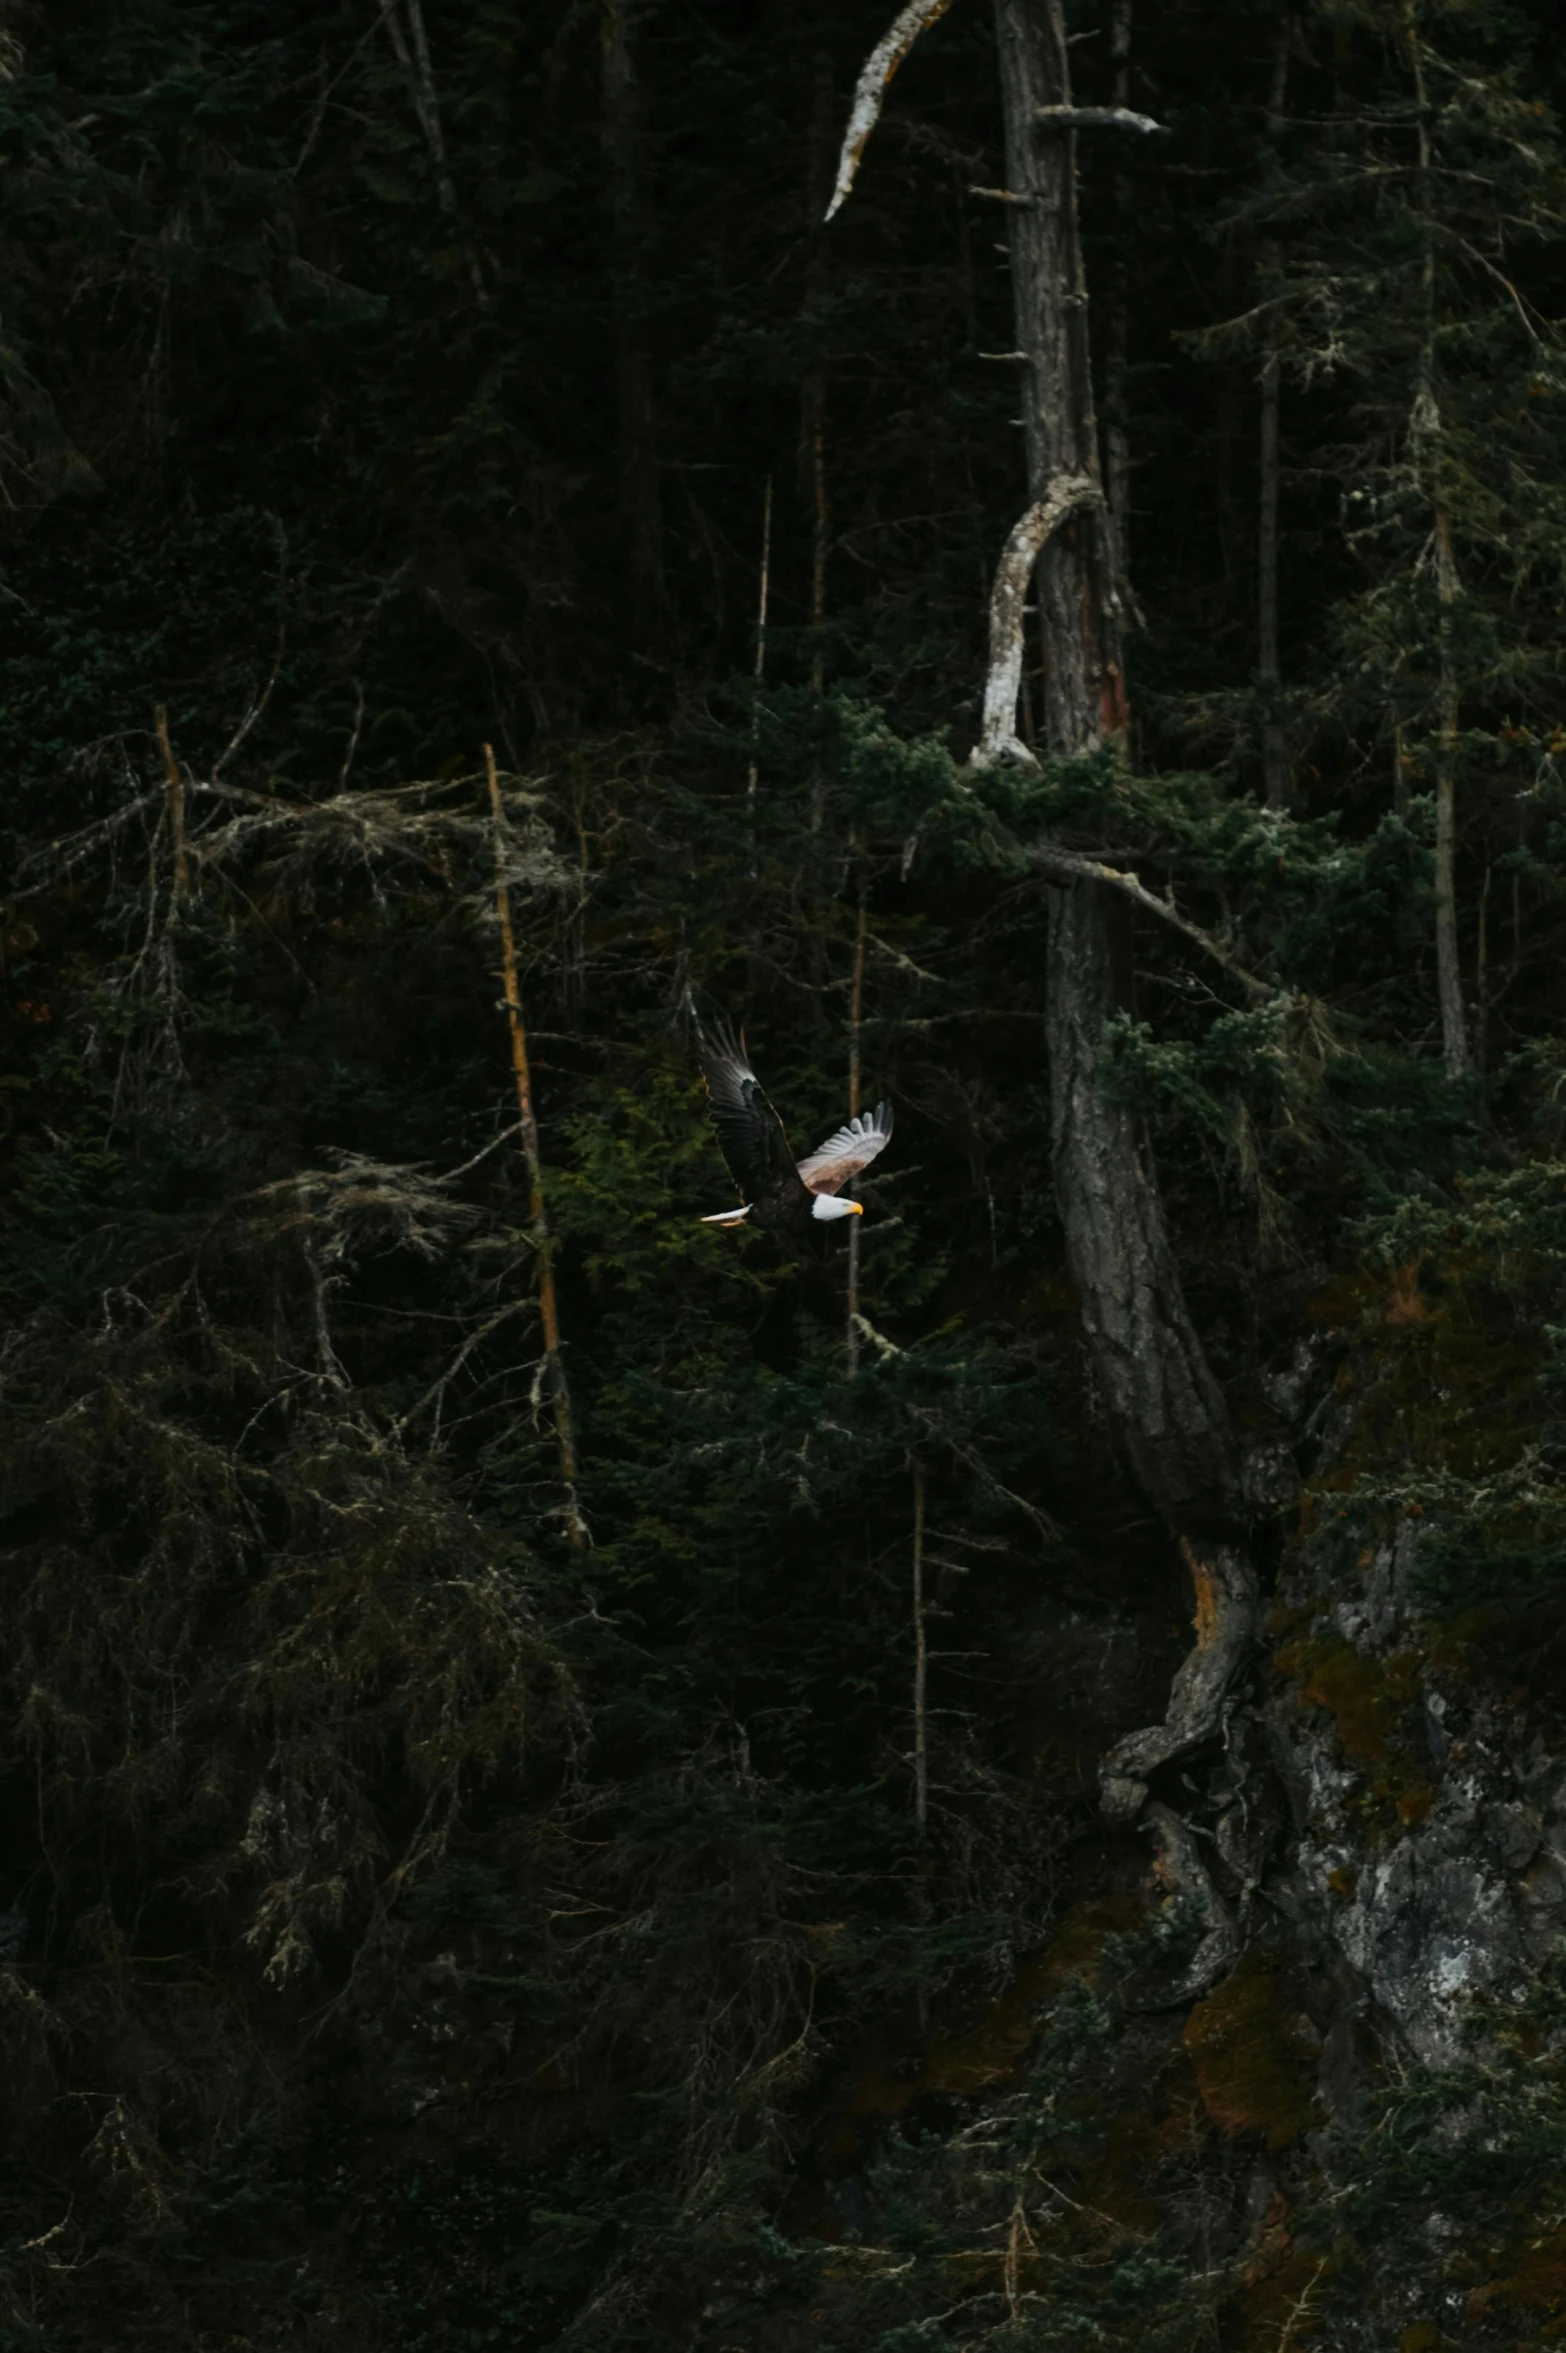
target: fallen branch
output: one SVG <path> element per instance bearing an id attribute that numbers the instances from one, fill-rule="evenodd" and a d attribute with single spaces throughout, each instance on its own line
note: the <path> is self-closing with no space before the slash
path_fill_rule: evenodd
<path id="1" fill-rule="evenodd" d="M 824 218 L 829 222 L 846 200 L 852 188 L 865 147 L 881 111 L 886 87 L 920 34 L 945 13 L 951 0 L 911 0 L 870 54 L 857 83 L 842 146 L 834 190 Z"/>
<path id="2" fill-rule="evenodd" d="M 1114 868 L 1094 858 L 1045 844 L 1031 846 L 1026 854 L 1030 862 L 1063 879 L 1089 879 L 1120 892 L 1175 929 L 1215 961 L 1239 983 L 1253 1002 L 1262 1002 L 1277 994 L 1274 987 L 1249 971 L 1218 939 L 1181 913 L 1170 898 L 1159 898 L 1133 873 Z"/>
<path id="3" fill-rule="evenodd" d="M 1016 735 L 1016 712 L 1022 674 L 1025 606 L 1028 588 L 1039 555 L 1054 531 L 1076 511 L 1102 504 L 1102 490 L 1087 475 L 1056 475 L 1042 500 L 1030 506 L 1012 529 L 997 567 L 990 603 L 990 652 L 980 739 L 969 756 L 971 765 L 985 767 L 1008 763 L 1035 767 L 1035 757 Z"/>

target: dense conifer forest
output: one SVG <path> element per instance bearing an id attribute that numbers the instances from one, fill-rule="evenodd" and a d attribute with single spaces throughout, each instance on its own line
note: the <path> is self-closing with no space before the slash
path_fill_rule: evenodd
<path id="1" fill-rule="evenodd" d="M 985 2353 L 1521 2350 L 1566 2330 L 1566 43 L 1537 0 L 112 0 L 0 4 L 0 1525 L 0 2353 Z M 887 1096 L 894 1139 L 810 1248 L 699 1221 L 733 1202 L 697 1058 L 733 1018 L 799 1153 Z"/>

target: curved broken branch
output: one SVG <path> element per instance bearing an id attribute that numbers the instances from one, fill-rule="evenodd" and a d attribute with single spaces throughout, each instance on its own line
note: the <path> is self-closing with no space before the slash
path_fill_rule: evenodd
<path id="1" fill-rule="evenodd" d="M 920 34 L 944 14 L 952 0 L 910 0 L 870 54 L 857 83 L 842 146 L 833 193 L 824 218 L 829 222 L 845 201 L 852 188 L 865 147 L 881 111 L 886 87 Z"/>
<path id="2" fill-rule="evenodd" d="M 1053 532 L 1076 511 L 1103 504 L 1101 488 L 1085 473 L 1054 476 L 1043 499 L 1030 506 L 1010 532 L 997 567 L 990 603 L 990 649 L 980 738 L 969 757 L 972 766 L 987 767 L 1006 764 L 1037 766 L 1033 755 L 1016 734 L 1016 712 L 1022 672 L 1025 604 L 1036 560 Z"/>
<path id="3" fill-rule="evenodd" d="M 1251 1654 L 1260 1624 L 1260 1597 L 1255 1567 L 1243 1549 L 1225 1543 L 1199 1547 L 1188 1538 L 1180 1543 L 1193 1584 L 1195 1643 L 1173 1678 L 1165 1722 L 1130 1734 L 1108 1752 L 1101 1769 L 1101 1810 L 1111 1821 L 1130 1822 L 1140 1814 L 1147 1797 L 1147 1778 L 1155 1769 L 1201 1745 L 1220 1728 L 1228 1690 Z"/>

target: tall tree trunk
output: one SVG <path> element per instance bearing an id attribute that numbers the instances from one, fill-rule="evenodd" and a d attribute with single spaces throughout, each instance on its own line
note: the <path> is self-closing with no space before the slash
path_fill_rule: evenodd
<path id="1" fill-rule="evenodd" d="M 635 635 L 644 646 L 662 637 L 668 617 L 661 488 L 657 452 L 651 363 L 640 295 L 649 227 L 645 166 L 644 104 L 637 71 L 636 32 L 647 0 L 602 0 L 602 133 L 607 198 L 612 236 L 616 319 L 615 348 L 622 517 L 625 525 Z"/>
<path id="2" fill-rule="evenodd" d="M 1055 1178 L 1071 1271 L 1101 1389 L 1122 1451 L 1153 1504 L 1176 1531 L 1224 1524 L 1234 1515 L 1237 1474 L 1224 1405 L 1186 1308 L 1150 1156 L 1136 1118 L 1105 1098 L 1098 1077 L 1106 1020 L 1116 1006 L 1116 910 L 1096 882 L 1050 887 L 1047 1034 L 1051 1068 Z M 1072 103 L 1061 0 L 996 0 L 1008 178 L 1016 333 L 1023 385 L 1029 495 L 1039 503 L 1062 474 L 1100 479 L 1084 284 L 1077 219 L 1074 134 L 1038 125 L 1037 108 Z M 1039 561 L 1039 593 L 1046 661 L 1045 736 L 1051 750 L 1072 755 L 1125 728 L 1127 712 L 1110 530 L 1101 508 L 1084 506 L 1047 541 Z"/>
<path id="3" fill-rule="evenodd" d="M 1258 681 L 1261 699 L 1261 734 L 1265 799 L 1269 810 L 1286 811 L 1291 799 L 1287 736 L 1283 722 L 1278 619 L 1280 458 L 1279 451 L 1280 367 L 1277 347 L 1270 339 L 1262 366 L 1258 554 Z M 1267 121 L 1269 139 L 1280 137 L 1286 93 L 1291 29 L 1287 5 L 1279 13 Z"/>

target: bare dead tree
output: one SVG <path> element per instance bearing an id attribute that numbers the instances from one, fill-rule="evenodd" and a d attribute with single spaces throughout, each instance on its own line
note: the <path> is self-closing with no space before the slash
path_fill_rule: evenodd
<path id="1" fill-rule="evenodd" d="M 529 1229 L 536 1260 L 541 1325 L 551 1406 L 556 1430 L 568 1536 L 574 1548 L 586 1544 L 587 1533 L 578 1502 L 578 1460 L 570 1398 L 563 1360 L 541 1152 L 532 1092 L 526 1033 L 522 1013 L 507 879 L 504 812 L 493 748 L 483 745 L 494 842 L 496 906 L 502 952 L 503 1001 L 507 1019 L 521 1139 L 530 1183 Z"/>

